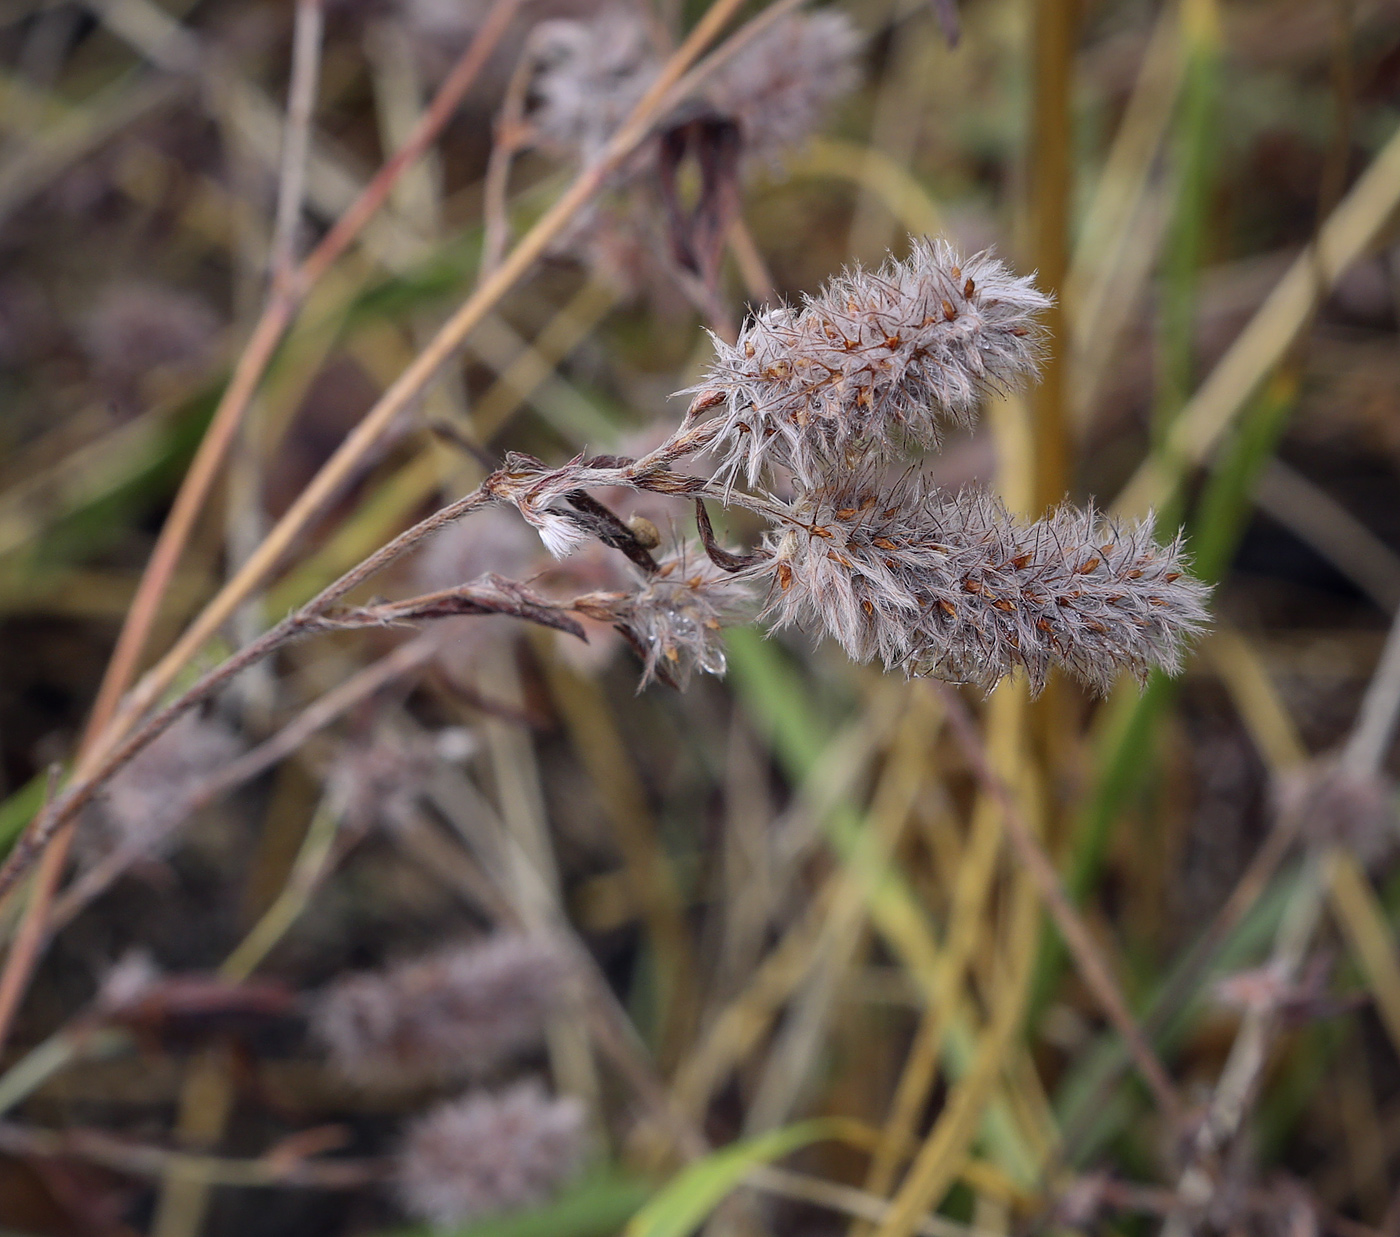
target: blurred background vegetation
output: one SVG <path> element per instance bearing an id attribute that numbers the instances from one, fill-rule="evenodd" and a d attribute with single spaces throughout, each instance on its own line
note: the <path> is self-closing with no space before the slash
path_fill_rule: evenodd
<path id="1" fill-rule="evenodd" d="M 743 185 L 743 225 L 715 294 L 735 320 L 766 277 L 785 301 L 928 233 L 999 254 L 1058 295 L 1045 382 L 950 438 L 932 466 L 942 485 L 989 484 L 1027 513 L 1069 496 L 1186 527 L 1196 571 L 1216 584 L 1216 625 L 1178 680 L 1125 685 L 1101 703 L 1058 681 L 1036 702 L 1013 680 L 985 699 L 963 688 L 992 778 L 957 732 L 940 689 L 851 665 L 830 645 L 730 631 L 728 676 L 635 693 L 640 668 L 622 644 L 491 626 L 414 655 L 283 759 L 197 813 L 171 844 L 130 857 L 99 897 L 59 903 L 0 1063 L 0 1229 L 27 1234 L 370 1234 L 404 1222 L 372 1170 L 435 1091 L 366 1092 L 339 1081 L 297 1017 L 297 1000 L 339 975 L 480 934 L 527 909 L 595 961 L 612 1013 L 564 1019 L 529 1068 L 590 1104 L 592 1167 L 543 1210 L 489 1220 L 481 1233 L 632 1234 L 999 1234 L 1052 1230 L 1400 1234 L 1400 881 L 1391 783 L 1396 652 L 1381 656 L 1400 597 L 1400 5 L 1386 0 L 842 0 L 861 37 L 861 81 L 812 137 Z M 72 759 L 137 580 L 268 289 L 295 6 L 249 0 L 0 0 L 0 838 L 9 847 L 43 801 L 48 767 Z M 711 355 L 704 325 L 657 232 L 586 263 L 557 246 L 513 286 L 190 667 L 212 664 L 425 513 L 477 483 L 482 452 L 527 451 L 551 462 L 655 441 Z M 596 4 L 527 2 L 430 152 L 307 299 L 260 385 L 155 615 L 146 661 L 166 651 L 479 278 L 492 136 L 530 23 Z M 472 0 L 326 0 L 298 250 L 324 233 L 404 138 L 489 8 Z M 412 637 L 376 631 L 295 644 L 233 685 L 215 710 L 250 748 Z M 1169 1077 L 1148 1087 L 1002 835 L 1011 802 L 1048 851 L 1095 949 Z M 170 1003 L 121 1030 L 92 1011 L 98 985 L 135 948 L 170 976 L 257 975 L 291 1004 L 216 991 L 207 1008 Z M 377 590 L 541 564 L 505 520 L 472 524 L 434 568 L 412 559 Z M 378 758 L 416 806 L 394 825 L 326 820 L 330 786 Z M 571 180 L 560 161 L 526 151 L 510 171 L 508 225 L 521 236 Z M 528 857 L 533 884 L 504 887 L 473 847 L 486 819 Z M 284 1166 L 344 1158 L 366 1174 L 296 1184 Z M 35 918 L 26 885 L 0 911 L 10 938 Z M 680 34 L 707 6 L 660 2 L 655 20 Z M 102 862 L 79 829 L 73 880 Z"/>

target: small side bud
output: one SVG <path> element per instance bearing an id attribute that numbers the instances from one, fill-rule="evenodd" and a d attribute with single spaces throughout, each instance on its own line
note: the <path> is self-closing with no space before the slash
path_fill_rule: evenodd
<path id="1" fill-rule="evenodd" d="M 649 519 L 643 515 L 634 513 L 626 521 L 627 526 L 639 544 L 649 550 L 658 547 L 661 543 L 661 535 L 655 524 Z"/>

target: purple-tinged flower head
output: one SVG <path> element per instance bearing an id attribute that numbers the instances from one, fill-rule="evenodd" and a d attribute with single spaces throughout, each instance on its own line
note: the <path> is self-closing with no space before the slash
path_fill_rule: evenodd
<path id="1" fill-rule="evenodd" d="M 437 750 L 431 742 L 409 740 L 383 729 L 367 739 L 345 745 L 327 774 L 327 785 L 335 810 L 343 815 L 352 828 L 363 830 L 378 824 L 391 828 L 402 827 L 411 819 L 412 811 L 439 762 Z"/>
<path id="2" fill-rule="evenodd" d="M 703 93 L 717 112 L 738 124 L 743 158 L 750 167 L 779 164 L 784 155 L 802 144 L 818 128 L 833 104 L 856 87 L 859 77 L 857 58 L 862 38 L 845 13 L 829 10 L 811 14 L 793 14 L 772 24 L 717 69 Z"/>
<path id="3" fill-rule="evenodd" d="M 222 723 L 188 712 L 140 752 L 113 777 L 100 796 L 94 814 L 102 847 L 124 846 L 155 847 L 195 809 L 201 791 L 212 776 L 241 752 L 242 746 L 236 735 Z"/>
<path id="4" fill-rule="evenodd" d="M 660 562 L 658 571 L 640 582 L 631 593 L 610 595 L 605 603 L 610 615 L 644 661 L 644 672 L 638 690 L 659 677 L 684 689 L 695 670 L 720 676 L 726 672 L 726 660 L 721 634 L 723 627 L 747 620 L 751 613 L 753 586 L 749 581 L 718 569 L 698 551 L 682 551 Z"/>
<path id="5" fill-rule="evenodd" d="M 584 165 L 596 158 L 656 77 L 661 63 L 643 18 L 633 10 L 620 7 L 606 7 L 588 20 L 557 20 L 540 23 L 530 38 L 537 69 L 532 85 L 528 117 L 539 145 L 559 156 Z"/>
<path id="6" fill-rule="evenodd" d="M 482 1076 L 540 1043 L 548 1013 L 557 1006 L 567 977 L 565 961 L 557 950 L 534 938 L 501 933 L 483 943 L 451 947 L 379 972 L 351 975 L 330 985 L 316 1000 L 312 1021 L 313 1030 L 329 1051 L 333 1065 L 350 1080 L 369 1085 L 408 1085 L 430 1079 Z"/>
<path id="7" fill-rule="evenodd" d="M 120 403 L 138 402 L 140 385 L 153 370 L 188 371 L 208 358 L 218 321 L 207 303 L 193 294 L 168 286 L 142 282 L 126 282 L 108 286 L 98 296 L 82 325 L 81 342 L 97 377 Z"/>
<path id="8" fill-rule="evenodd" d="M 906 260 L 890 260 L 875 273 L 856 267 L 839 276 L 801 308 L 783 307 L 766 311 L 747 321 L 734 345 L 715 339 L 716 361 L 695 390 L 722 392 L 726 402 L 714 450 L 722 458 L 718 473 L 731 479 L 742 470 L 751 484 L 772 466 L 791 471 L 800 481 L 813 486 L 826 471 L 877 458 L 886 460 L 938 444 L 943 423 L 969 424 L 986 393 L 1007 388 L 1035 374 L 1042 333 L 1037 318 L 1051 300 L 987 252 L 963 259 L 944 241 L 919 240 Z"/>
<path id="9" fill-rule="evenodd" d="M 440 82 L 481 29 L 493 10 L 493 0 L 389 0 L 341 0 L 342 6 L 356 5 L 374 18 L 376 8 L 393 10 L 412 42 L 423 73 L 434 84 Z M 532 27 L 547 20 L 569 19 L 590 13 L 598 0 L 523 0 L 514 14 L 513 20 L 497 51 L 483 68 L 483 80 L 474 93 L 481 99 L 497 98 L 505 87 L 506 77 Z"/>
<path id="10" fill-rule="evenodd" d="M 410 1125 L 397 1163 L 395 1189 L 405 1211 L 442 1229 L 454 1228 L 482 1216 L 519 1209 L 548 1201 L 581 1169 L 586 1150 L 586 1111 L 578 1098 L 550 1098 L 541 1084 L 531 1079 L 496 1094 L 477 1092 L 440 1105 Z"/>
<path id="11" fill-rule="evenodd" d="M 1017 521 L 996 498 L 977 490 L 948 495 L 913 475 L 892 486 L 880 485 L 877 472 L 869 468 L 799 495 L 791 507 L 791 525 L 768 535 L 773 558 L 760 569 L 771 584 L 765 615 L 778 626 L 799 625 L 822 629 L 859 663 L 878 657 L 887 668 L 990 687 L 1017 666 L 1025 668 L 1034 691 L 1042 689 L 1051 666 L 1058 665 L 1090 687 L 1105 693 L 1125 669 L 1143 680 L 1153 667 L 1178 671 L 1184 645 L 1206 624 L 1206 587 L 1188 575 L 1179 538 L 1164 547 L 1154 542 L 1152 520 L 1126 525 L 1066 506 L 1035 522 Z"/>
<path id="12" fill-rule="evenodd" d="M 1279 782 L 1278 799 L 1281 812 L 1301 822 L 1306 839 L 1318 846 L 1340 846 L 1354 853 L 1364 865 L 1373 866 L 1393 854 L 1400 839 L 1400 789 L 1385 774 L 1355 770 L 1336 757 L 1317 759 L 1289 773 Z"/>

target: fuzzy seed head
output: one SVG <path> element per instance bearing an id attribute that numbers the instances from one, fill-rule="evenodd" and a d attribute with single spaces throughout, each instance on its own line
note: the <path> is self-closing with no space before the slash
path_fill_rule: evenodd
<path id="1" fill-rule="evenodd" d="M 792 507 L 792 524 L 769 537 L 773 559 L 760 570 L 769 580 L 769 602 L 763 615 L 777 626 L 802 625 L 825 631 L 857 662 L 878 658 L 887 667 L 990 688 L 1017 665 L 1025 669 L 1035 692 L 1042 688 L 1055 664 L 1103 694 L 1125 669 L 1143 681 L 1152 667 L 1178 671 L 1183 647 L 1206 623 L 1206 587 L 1186 574 L 1180 539 L 1164 547 L 1154 542 L 1152 520 L 1129 526 L 1106 520 L 1094 512 L 1065 507 L 1036 522 L 1015 521 L 996 498 L 980 491 L 943 494 L 915 475 L 886 487 L 870 469 L 798 496 Z"/>
<path id="2" fill-rule="evenodd" d="M 152 369 L 188 370 L 207 358 L 218 323 L 213 311 L 202 299 L 178 289 L 152 283 L 130 282 L 110 286 L 100 293 L 82 325 L 81 342 L 98 376 L 121 401 L 136 398 L 134 388 Z"/>
<path id="3" fill-rule="evenodd" d="M 529 117 L 540 145 L 561 157 L 584 165 L 594 160 L 657 75 L 660 63 L 642 18 L 634 12 L 616 7 L 606 8 L 589 20 L 557 20 L 540 23 L 531 39 L 538 67 L 532 86 Z"/>
<path id="4" fill-rule="evenodd" d="M 856 87 L 859 77 L 856 60 L 862 39 L 847 16 L 835 9 L 811 14 L 794 14 L 778 21 L 743 47 L 715 72 L 705 94 L 718 113 L 734 121 L 739 127 L 745 163 L 752 167 L 779 164 L 783 155 L 798 147 L 817 130 L 833 104 Z"/>
<path id="5" fill-rule="evenodd" d="M 430 741 L 411 742 L 384 730 L 364 741 L 346 744 L 330 769 L 326 783 L 335 808 L 353 828 L 363 830 L 378 824 L 391 828 L 404 826 L 410 819 L 415 805 L 439 762 L 435 745 Z"/>
<path id="6" fill-rule="evenodd" d="M 810 488 L 827 470 L 874 458 L 889 459 L 938 444 L 943 422 L 969 423 L 986 393 L 1007 388 L 1035 374 L 1042 331 L 1036 318 L 1051 302 L 1028 278 L 1015 276 L 988 252 L 961 259 L 945 241 L 920 240 L 905 261 L 890 261 L 873 273 L 857 267 L 842 274 L 800 308 L 770 309 L 747 321 L 734 346 L 715 339 L 716 360 L 696 391 L 720 391 L 725 397 L 722 426 L 714 449 L 721 459 L 719 475 L 732 478 L 742 471 L 751 484 L 772 466 L 787 470 Z"/>
<path id="7" fill-rule="evenodd" d="M 584 1105 L 574 1097 L 551 1099 L 537 1081 L 526 1081 L 495 1095 L 477 1092 L 439 1106 L 410 1126 L 397 1166 L 395 1187 L 405 1211 L 445 1230 L 482 1216 L 518 1209 L 547 1201 L 580 1169 L 586 1148 Z"/>
<path id="8" fill-rule="evenodd" d="M 235 734 L 219 721 L 204 719 L 192 712 L 184 715 L 132 759 L 112 779 L 100 797 L 94 816 L 105 845 L 155 846 L 194 809 L 197 796 L 209 778 L 240 753 L 242 746 Z"/>
<path id="9" fill-rule="evenodd" d="M 1283 780 L 1278 792 L 1281 810 L 1302 822 L 1304 834 L 1318 846 L 1340 845 L 1353 852 L 1364 865 L 1376 865 L 1393 853 L 1400 838 L 1400 789 L 1382 773 L 1357 772 L 1338 759 L 1324 757 L 1289 773 Z"/>
<path id="10" fill-rule="evenodd" d="M 557 1004 L 567 970 L 558 952 L 540 941 L 514 934 L 500 934 L 482 944 L 452 947 L 380 972 L 353 975 L 333 983 L 317 998 L 312 1018 L 313 1031 L 329 1051 L 332 1063 L 347 1079 L 367 1085 L 405 1085 L 442 1078 L 483 1076 L 540 1042 L 546 1017 Z"/>

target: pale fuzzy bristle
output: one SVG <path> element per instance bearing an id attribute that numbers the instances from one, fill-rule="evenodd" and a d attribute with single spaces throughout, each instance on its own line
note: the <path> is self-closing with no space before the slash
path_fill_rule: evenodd
<path id="1" fill-rule="evenodd" d="M 533 938 L 502 933 L 484 943 L 454 947 L 377 972 L 352 975 L 334 982 L 315 1000 L 312 1029 L 328 1050 L 332 1063 L 346 1078 L 369 1085 L 407 1085 L 436 1078 L 484 1076 L 541 1041 L 547 1016 L 558 1004 L 568 973 L 559 951 Z"/>
<path id="2" fill-rule="evenodd" d="M 497 1094 L 476 1092 L 438 1106 L 410 1126 L 396 1166 L 395 1189 L 406 1212 L 443 1229 L 457 1227 L 479 1217 L 515 1210 L 547 1201 L 580 1170 L 586 1149 L 586 1111 L 575 1097 L 550 1098 L 538 1081 L 525 1081 Z"/>
<path id="3" fill-rule="evenodd" d="M 839 276 L 801 308 L 770 309 L 747 321 L 734 345 L 715 339 L 716 361 L 694 391 L 722 393 L 726 403 L 714 449 L 720 458 L 719 475 L 732 478 L 742 472 L 752 484 L 771 468 L 789 471 L 809 487 L 829 470 L 876 458 L 887 459 L 937 445 L 944 423 L 968 424 L 987 392 L 1008 388 L 1036 374 L 1042 332 L 1036 319 L 1051 299 L 987 252 L 961 259 L 945 241 L 919 240 L 906 260 L 889 262 L 873 273 L 857 267 Z"/>
<path id="4" fill-rule="evenodd" d="M 1024 668 L 1035 691 L 1042 689 L 1051 666 L 1059 666 L 1093 689 L 1105 693 L 1125 670 L 1144 680 L 1150 669 L 1179 670 L 1183 647 L 1205 626 L 1207 587 L 1187 574 L 1179 538 L 1164 547 L 1154 542 L 1152 520 L 1126 525 L 1066 506 L 1039 521 L 1018 521 L 993 497 L 977 490 L 946 495 L 916 476 L 886 487 L 868 470 L 798 496 L 787 528 L 769 535 L 773 558 L 761 568 L 771 590 L 765 616 L 776 625 L 812 626 L 835 638 L 856 662 L 879 658 L 887 668 L 990 687 L 1017 666 Z"/>

